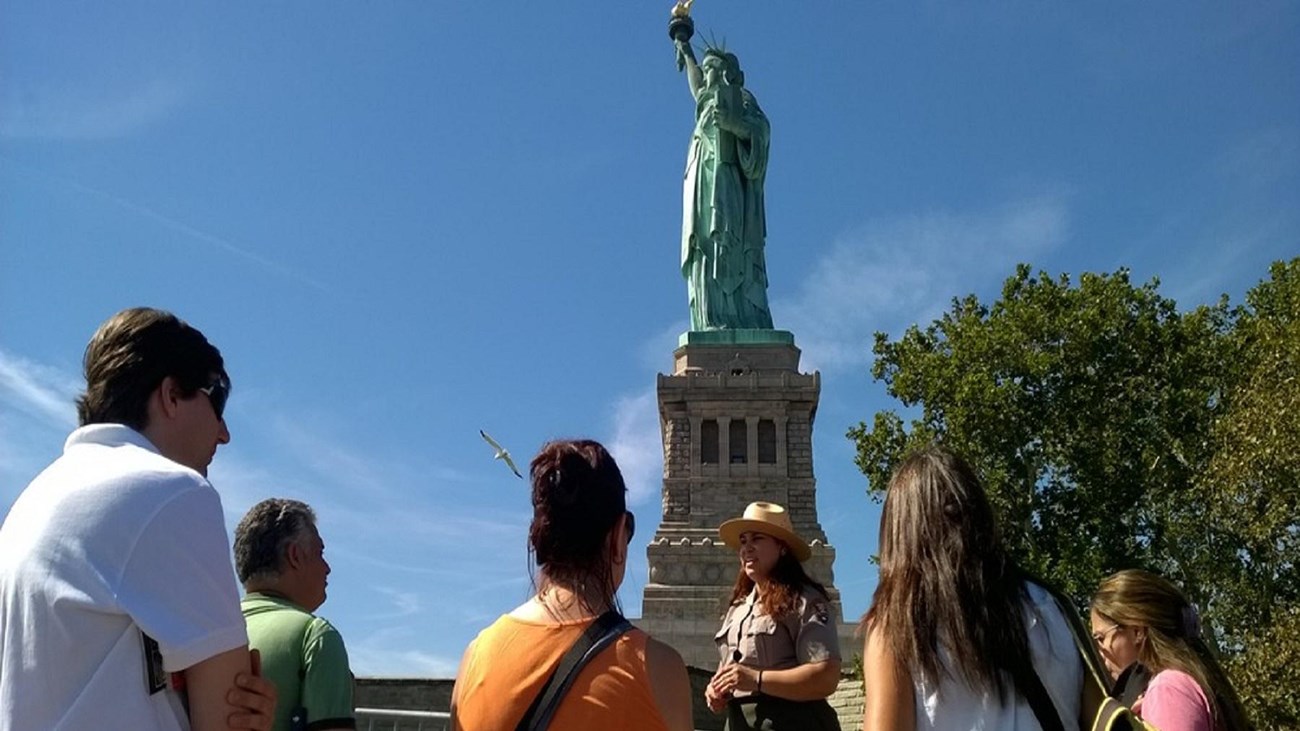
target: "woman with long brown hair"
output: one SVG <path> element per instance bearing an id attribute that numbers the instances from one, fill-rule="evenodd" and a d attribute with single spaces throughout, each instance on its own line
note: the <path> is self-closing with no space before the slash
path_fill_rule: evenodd
<path id="1" fill-rule="evenodd" d="M 1045 697 L 1066 728 L 1075 728 L 1079 715 L 1085 669 L 1066 617 L 1049 591 L 1029 580 L 1005 551 L 989 501 L 972 468 L 952 451 L 933 445 L 910 455 L 898 468 L 888 486 L 880 528 L 879 583 L 864 621 L 865 730 L 885 729 L 1041 729 L 1030 696 Z"/>
<path id="2" fill-rule="evenodd" d="M 764 730 L 839 731 L 837 715 L 825 700 L 838 686 L 841 662 L 834 616 L 826 589 L 806 574 L 801 563 L 811 557 L 811 548 L 795 531 L 783 506 L 757 501 L 747 507 L 742 517 L 723 523 L 718 532 L 726 545 L 738 551 L 740 566 L 722 627 L 715 637 L 720 653 L 720 665 L 704 692 L 707 704 L 714 713 L 728 712 L 727 731 Z"/>
<path id="3" fill-rule="evenodd" d="M 1154 573 L 1130 568 L 1103 579 L 1091 603 L 1092 634 L 1108 670 L 1117 678 L 1137 662 L 1146 671 L 1138 674 L 1147 678 L 1144 689 L 1136 689 L 1133 710 L 1145 721 L 1164 731 L 1245 731 L 1251 727 L 1235 691 L 1204 640 L 1195 608 L 1175 585 Z"/>
<path id="4" fill-rule="evenodd" d="M 451 705 L 452 727 L 458 731 L 512 731 L 527 717 L 532 718 L 564 659 L 585 635 L 608 619 L 616 626 L 622 619 L 616 592 L 623 580 L 635 522 L 625 503 L 626 485 L 612 456 L 599 443 L 589 440 L 547 442 L 530 464 L 534 515 L 529 530 L 529 551 L 541 572 L 532 597 L 481 632 L 465 651 L 453 690 Z M 685 665 L 676 650 L 631 627 L 598 651 L 595 644 L 585 651 L 591 659 L 576 672 L 550 718 L 550 728 L 577 730 L 688 731 L 692 728 L 691 693 Z"/>

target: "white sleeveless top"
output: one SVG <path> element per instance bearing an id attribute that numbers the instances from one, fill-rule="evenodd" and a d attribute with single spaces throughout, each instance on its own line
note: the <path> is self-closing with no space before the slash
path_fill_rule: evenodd
<path id="1" fill-rule="evenodd" d="M 1029 601 L 1024 606 L 1025 626 L 1033 663 L 1067 730 L 1077 729 L 1084 674 L 1083 662 L 1066 619 L 1050 594 L 1036 584 L 1026 583 Z M 1006 730 L 1035 731 L 1042 729 L 1028 702 L 1014 693 L 1003 706 L 995 692 L 975 691 L 954 674 L 945 675 L 941 688 L 919 676 L 914 677 L 914 694 L 916 701 L 917 730 L 954 731 Z M 946 669 L 951 669 L 949 656 L 941 644 L 939 654 L 940 663 Z"/>

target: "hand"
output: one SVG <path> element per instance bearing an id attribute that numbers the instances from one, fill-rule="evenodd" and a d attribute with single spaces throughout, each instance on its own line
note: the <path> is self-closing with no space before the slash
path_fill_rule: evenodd
<path id="1" fill-rule="evenodd" d="M 715 688 L 718 694 L 730 698 L 736 691 L 749 692 L 757 691 L 758 670 L 736 663 L 732 663 L 719 671 L 710 682 L 710 686 Z"/>
<path id="2" fill-rule="evenodd" d="M 228 692 L 227 702 L 246 711 L 233 713 L 227 721 L 231 729 L 251 729 L 255 731 L 271 731 L 278 694 L 273 684 L 261 676 L 260 652 L 254 648 L 250 652 L 252 668 L 251 673 L 240 673 L 235 677 L 236 686 Z"/>
<path id="3" fill-rule="evenodd" d="M 678 71 L 681 71 L 685 68 L 687 56 L 685 49 L 685 42 L 676 39 L 675 43 L 676 51 L 676 63 Z"/>
<path id="4" fill-rule="evenodd" d="M 705 691 L 705 695 L 706 703 L 710 711 L 714 713 L 719 713 L 725 708 L 728 701 L 731 697 L 729 693 L 725 693 L 720 690 L 717 684 L 718 677 L 722 674 L 720 670 L 710 681 L 706 686 Z"/>
<path id="5" fill-rule="evenodd" d="M 729 699 L 725 697 L 718 696 L 711 685 L 705 687 L 705 696 L 706 704 L 711 712 L 717 714 L 722 712 L 725 708 Z"/>
<path id="6" fill-rule="evenodd" d="M 723 130 L 738 136 L 741 136 L 745 131 L 739 115 L 732 110 L 719 110 L 716 119 L 717 125 Z"/>

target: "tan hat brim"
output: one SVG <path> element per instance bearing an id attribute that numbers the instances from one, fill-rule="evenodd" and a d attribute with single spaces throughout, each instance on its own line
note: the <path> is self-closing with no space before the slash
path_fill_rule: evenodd
<path id="1" fill-rule="evenodd" d="M 748 531 L 762 533 L 776 538 L 789 546 L 798 561 L 803 562 L 811 558 L 811 549 L 808 543 L 791 531 L 769 522 L 757 520 L 739 518 L 726 521 L 719 528 L 719 534 L 725 544 L 736 551 L 740 549 L 740 534 Z"/>

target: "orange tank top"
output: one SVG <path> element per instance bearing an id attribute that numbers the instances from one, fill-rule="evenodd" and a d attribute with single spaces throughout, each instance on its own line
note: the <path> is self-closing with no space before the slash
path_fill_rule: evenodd
<path id="1" fill-rule="evenodd" d="M 531 623 L 506 615 L 478 634 L 462 665 L 458 681 L 457 726 L 466 731 L 513 731 L 566 652 L 593 621 L 587 618 L 578 622 L 554 625 Z M 667 728 L 653 696 L 646 668 L 646 634 L 634 628 L 586 664 L 557 708 L 550 728 L 580 731 L 618 729 L 629 731 L 663 731 Z"/>

